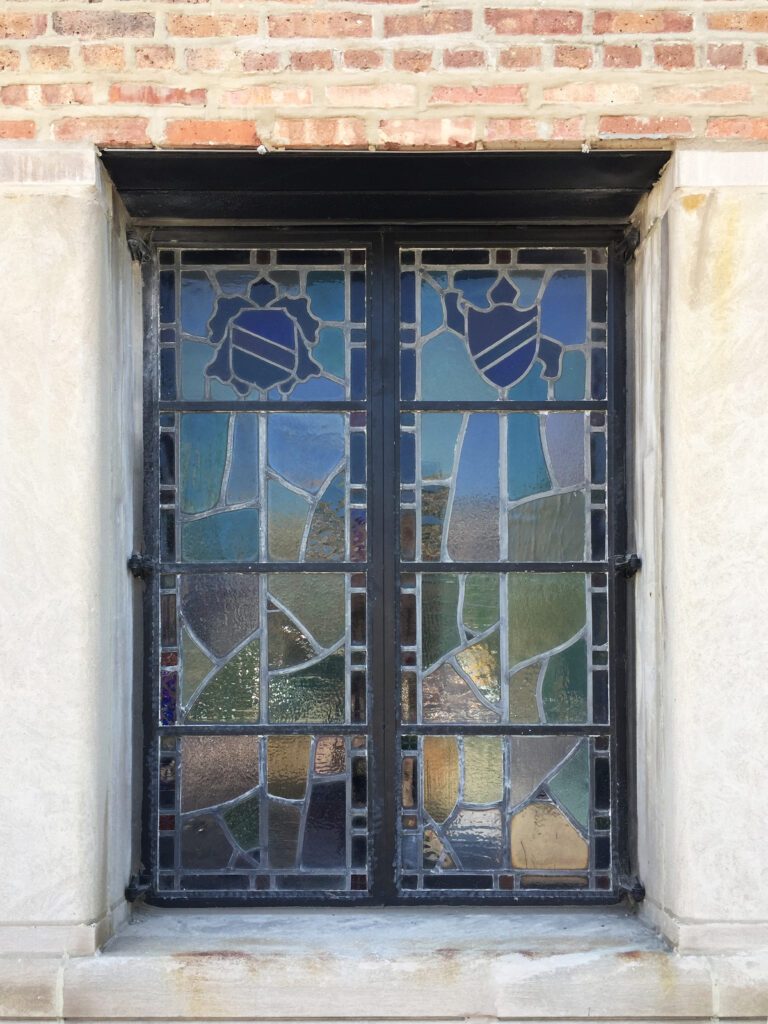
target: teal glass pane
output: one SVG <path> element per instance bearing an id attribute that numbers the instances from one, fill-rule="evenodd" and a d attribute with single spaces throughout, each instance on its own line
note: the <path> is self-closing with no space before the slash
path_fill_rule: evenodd
<path id="1" fill-rule="evenodd" d="M 259 510 L 248 508 L 215 513 L 182 524 L 181 530 L 182 544 L 182 560 L 187 561 L 214 562 L 239 561 L 257 561 L 259 554 Z"/>
<path id="2" fill-rule="evenodd" d="M 535 413 L 513 413 L 507 417 L 507 463 L 508 497 L 513 500 L 549 490 L 551 482 L 542 446 L 539 416 Z"/>
<path id="3" fill-rule="evenodd" d="M 182 331 L 200 337 L 207 337 L 207 324 L 213 312 L 215 300 L 214 288 L 208 275 L 203 272 L 185 272 L 181 276 L 181 323 Z"/>
<path id="4" fill-rule="evenodd" d="M 182 512 L 191 513 L 204 512 L 214 507 L 219 502 L 227 452 L 228 415 L 219 413 L 190 413 L 181 416 L 181 448 L 179 472 L 180 506 Z"/>

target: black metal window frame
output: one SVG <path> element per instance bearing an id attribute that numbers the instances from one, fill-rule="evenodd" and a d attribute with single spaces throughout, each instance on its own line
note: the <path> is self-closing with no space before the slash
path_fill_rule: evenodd
<path id="1" fill-rule="evenodd" d="M 280 571 L 368 571 L 368 641 L 370 646 L 371 742 L 369 786 L 369 819 L 372 843 L 370 892 L 275 894 L 258 892 L 166 893 L 155 890 L 158 768 L 155 744 L 158 733 L 347 733 L 360 731 L 360 726 L 159 726 L 157 671 L 159 656 L 157 574 L 185 570 L 185 566 L 148 563 L 144 608 L 145 649 L 143 722 L 145 750 L 141 848 L 144 890 L 150 903 L 174 906 L 452 904 L 516 905 L 603 904 L 619 901 L 630 886 L 630 808 L 631 608 L 625 553 L 628 549 L 625 294 L 626 243 L 622 226 L 492 226 L 482 223 L 449 227 L 392 224 L 377 226 L 300 226 L 289 228 L 155 228 L 148 237 L 150 259 L 143 264 L 145 321 L 144 384 L 145 489 L 144 516 L 145 552 L 157 551 L 159 466 L 156 441 L 161 408 L 156 381 L 158 249 L 184 246 L 211 249 L 277 245 L 301 248 L 351 247 L 367 250 L 367 296 L 370 333 L 366 402 L 327 403 L 327 408 L 368 408 L 369 536 L 368 563 L 303 563 Z M 605 572 L 609 579 L 609 679 L 612 713 L 610 726 L 536 725 L 418 726 L 422 734 L 474 733 L 515 735 L 604 734 L 610 744 L 612 887 L 605 891 L 537 893 L 486 891 L 456 894 L 448 890 L 414 894 L 397 890 L 394 871 L 397 803 L 396 779 L 398 608 L 398 518 L 399 414 L 397 381 L 399 316 L 398 249 L 417 246 L 476 248 L 495 245 L 516 246 L 608 247 L 608 393 L 606 402 L 547 402 L 547 409 L 606 411 L 608 426 L 608 532 L 606 561 L 559 563 L 558 571 Z M 550 563 L 494 562 L 455 567 L 479 571 L 554 568 Z M 226 563 L 227 570 L 274 571 L 274 563 Z M 537 402 L 494 402 L 492 408 L 506 411 L 539 408 Z M 410 563 L 408 571 L 437 571 L 441 564 Z M 194 402 L 171 402 L 176 411 L 198 408 Z M 232 407 L 257 409 L 266 403 L 236 402 Z M 213 564 L 201 568 L 208 572 L 223 566 Z"/>

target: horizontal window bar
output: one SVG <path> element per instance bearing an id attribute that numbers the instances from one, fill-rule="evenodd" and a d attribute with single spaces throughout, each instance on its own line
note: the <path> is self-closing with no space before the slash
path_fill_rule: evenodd
<path id="1" fill-rule="evenodd" d="M 486 562 L 408 562 L 402 561 L 400 565 L 400 572 L 436 573 L 454 572 L 463 573 L 471 572 L 496 573 L 501 574 L 511 572 L 582 572 L 586 573 L 611 571 L 609 562 L 512 562 L 508 561 Z"/>
<path id="2" fill-rule="evenodd" d="M 360 723 L 354 724 L 340 723 L 253 724 L 204 723 L 206 724 L 195 724 L 156 726 L 155 732 L 159 735 L 199 735 L 203 734 L 238 735 L 302 734 L 315 735 L 367 735 L 371 726 Z"/>
<path id="3" fill-rule="evenodd" d="M 401 411 L 450 411 L 454 412 L 467 411 L 515 411 L 519 410 L 550 411 L 609 411 L 609 404 L 605 401 L 542 401 L 491 401 L 487 402 L 475 401 L 406 401 L 398 403 Z"/>
<path id="4" fill-rule="evenodd" d="M 160 412 L 212 412 L 216 411 L 233 412 L 251 411 L 318 412 L 347 411 L 366 411 L 367 407 L 364 401 L 341 402 L 337 401 L 319 402 L 295 401 L 275 401 L 269 402 L 245 400 L 241 402 L 235 401 L 161 401 L 158 407 Z"/>
<path id="5" fill-rule="evenodd" d="M 546 735 L 582 735 L 611 737 L 613 727 L 603 724 L 514 724 L 448 723 L 442 723 L 422 724 L 401 723 L 398 727 L 398 731 L 401 736 L 421 735 L 459 736 L 472 734 L 479 735 L 521 735 L 525 736 Z"/>
<path id="6" fill-rule="evenodd" d="M 366 572 L 368 565 L 364 562 L 292 562 L 288 563 L 278 562 L 245 562 L 187 563 L 168 562 L 158 564 L 159 573 L 176 573 L 255 572 L 265 573 L 286 572 L 322 572 L 353 573 Z"/>

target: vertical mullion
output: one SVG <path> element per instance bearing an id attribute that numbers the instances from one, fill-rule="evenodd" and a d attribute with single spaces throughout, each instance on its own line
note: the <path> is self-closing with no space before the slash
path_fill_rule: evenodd
<path id="1" fill-rule="evenodd" d="M 369 554 L 369 612 L 370 634 L 369 664 L 372 678 L 373 706 L 369 714 L 372 748 L 369 755 L 371 823 L 374 846 L 370 892 L 376 901 L 391 902 L 396 894 L 394 880 L 396 810 L 395 780 L 398 776 L 395 763 L 395 697 L 397 628 L 396 623 L 396 546 L 394 536 L 396 524 L 396 437 L 395 395 L 397 356 L 397 320 L 391 297 L 396 294 L 396 251 L 390 236 L 383 232 L 375 239 L 370 260 L 369 337 L 370 341 L 368 370 L 370 421 L 368 443 L 370 467 L 378 467 L 369 477 L 370 543 Z"/>
<path id="2" fill-rule="evenodd" d="M 628 634 L 627 598 L 630 584 L 612 568 L 608 576 L 609 651 L 610 749 L 611 788 L 611 834 L 613 887 L 617 887 L 616 867 L 623 874 L 629 874 L 629 852 L 627 832 L 629 822 L 628 693 Z M 607 467 L 608 494 L 607 559 L 611 568 L 615 563 L 615 555 L 626 552 L 627 538 L 626 468 L 626 376 L 625 271 L 614 245 L 609 248 L 608 273 L 608 410 Z"/>

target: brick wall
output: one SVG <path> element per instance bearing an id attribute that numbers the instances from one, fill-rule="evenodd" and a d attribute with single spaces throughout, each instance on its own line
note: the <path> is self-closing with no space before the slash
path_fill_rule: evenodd
<path id="1" fill-rule="evenodd" d="M 768 141 L 768 2 L 764 0 L 680 0 L 673 6 L 618 0 L 610 7 L 599 3 L 524 7 L 463 3 L 421 4 L 405 0 L 53 0 L 0 0 L 0 139 L 89 140 L 106 145 L 177 147 L 210 146 L 437 148 L 657 145 L 683 139 Z"/>

